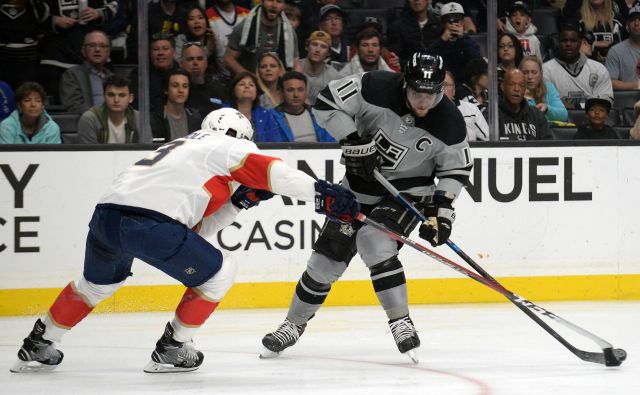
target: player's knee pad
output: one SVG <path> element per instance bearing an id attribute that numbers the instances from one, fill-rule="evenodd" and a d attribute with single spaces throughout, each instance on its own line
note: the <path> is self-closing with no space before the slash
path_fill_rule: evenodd
<path id="1" fill-rule="evenodd" d="M 92 307 L 97 305 L 98 303 L 112 295 L 118 289 L 123 285 L 125 281 L 112 284 L 96 284 L 89 281 L 84 277 L 79 278 L 81 279 L 75 281 L 75 289 L 82 297 L 86 298 L 86 300 Z"/>
<path id="2" fill-rule="evenodd" d="M 298 282 L 296 289 L 296 294 L 300 300 L 309 304 L 318 305 L 323 304 L 331 288 L 331 284 L 321 283 L 312 278 L 309 273 L 305 271 Z"/>
<path id="3" fill-rule="evenodd" d="M 218 272 L 202 284 L 196 287 L 195 288 L 202 292 L 206 297 L 215 301 L 220 301 L 232 286 L 238 270 L 237 262 L 229 254 L 223 254 L 223 259 L 221 267 Z"/>
<path id="4" fill-rule="evenodd" d="M 380 292 L 399 286 L 406 284 L 406 280 L 402 264 L 398 259 L 397 256 L 393 256 L 393 257 L 379 263 L 370 267 L 370 273 L 375 292 Z"/>
<path id="5" fill-rule="evenodd" d="M 314 251 L 324 255 L 334 260 L 343 262 L 348 264 L 356 252 L 356 241 L 357 227 L 351 224 L 346 224 L 335 221 L 326 220 L 321 232 L 313 247 Z"/>
<path id="6" fill-rule="evenodd" d="M 346 262 L 338 261 L 314 251 L 308 261 L 306 272 L 316 281 L 323 284 L 328 284 L 330 285 L 339 279 L 346 269 L 347 267 Z"/>

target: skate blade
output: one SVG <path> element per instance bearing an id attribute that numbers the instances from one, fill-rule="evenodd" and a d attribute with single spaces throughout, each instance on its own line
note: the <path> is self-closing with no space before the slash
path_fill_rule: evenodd
<path id="1" fill-rule="evenodd" d="M 176 367 L 172 365 L 168 364 L 164 364 L 153 362 L 155 361 L 150 361 L 144 368 L 144 372 L 149 373 L 171 373 L 188 372 L 196 370 L 200 367 L 198 366 L 188 368 L 182 367 Z"/>
<path id="2" fill-rule="evenodd" d="M 10 371 L 14 373 L 35 373 L 52 371 L 58 367 L 58 365 L 51 365 L 43 364 L 39 362 L 35 361 L 23 361 L 19 359 L 10 367 Z"/>
<path id="3" fill-rule="evenodd" d="M 415 348 L 404 353 L 405 355 L 409 357 L 414 364 L 418 364 L 419 363 L 419 359 Z"/>
<path id="4" fill-rule="evenodd" d="M 282 353 L 280 352 L 275 352 L 270 350 L 266 348 L 263 348 L 263 350 L 259 356 L 260 359 L 271 359 L 276 358 Z"/>

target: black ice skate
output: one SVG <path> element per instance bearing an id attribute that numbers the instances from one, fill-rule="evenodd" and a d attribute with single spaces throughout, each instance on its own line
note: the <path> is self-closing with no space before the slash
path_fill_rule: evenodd
<path id="1" fill-rule="evenodd" d="M 18 373 L 25 373 L 45 371 L 50 371 L 56 368 L 62 361 L 64 354 L 55 348 L 52 342 L 41 338 L 45 331 L 46 325 L 39 319 L 38 319 L 29 335 L 25 338 L 22 346 L 18 352 L 18 360 L 10 369 L 11 372 Z"/>
<path id="2" fill-rule="evenodd" d="M 151 356 L 151 361 L 145 366 L 144 371 L 148 373 L 164 373 L 193 371 L 199 368 L 203 361 L 204 357 L 202 352 L 196 350 L 192 341 L 184 342 L 179 342 L 173 339 L 174 330 L 170 323 L 167 323 L 163 336 L 156 342 L 156 347 Z"/>
<path id="3" fill-rule="evenodd" d="M 268 358 L 274 358 L 280 355 L 280 353 L 297 342 L 300 336 L 303 334 L 307 324 L 297 325 L 291 322 L 287 318 L 279 327 L 277 330 L 264 336 L 262 340 L 262 343 L 265 348 L 259 357 L 264 359 Z"/>
<path id="4" fill-rule="evenodd" d="M 400 352 L 408 356 L 416 365 L 419 361 L 417 355 L 416 350 L 420 345 L 420 341 L 412 321 L 408 315 L 403 317 L 389 321 L 389 325 L 395 341 Z"/>

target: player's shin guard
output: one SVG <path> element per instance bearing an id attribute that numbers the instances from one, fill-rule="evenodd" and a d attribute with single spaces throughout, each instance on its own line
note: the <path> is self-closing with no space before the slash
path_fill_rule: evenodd
<path id="1" fill-rule="evenodd" d="M 174 339 L 181 342 L 190 341 L 194 334 L 213 312 L 217 307 L 219 302 L 210 298 L 197 288 L 187 288 L 176 310 L 175 316 L 171 324 L 175 331 L 173 334 Z"/>
<path id="2" fill-rule="evenodd" d="M 78 286 L 80 282 L 85 280 L 79 280 L 78 283 L 74 282 L 70 282 L 62 291 L 51 306 L 45 319 L 46 331 L 43 335 L 44 338 L 54 341 L 59 342 L 63 334 L 72 328 L 88 315 L 92 311 L 95 306 L 81 290 L 82 288 Z"/>

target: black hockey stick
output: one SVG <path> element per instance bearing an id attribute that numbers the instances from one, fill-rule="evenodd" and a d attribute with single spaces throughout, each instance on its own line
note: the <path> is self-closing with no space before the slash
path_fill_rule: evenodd
<path id="1" fill-rule="evenodd" d="M 605 364 L 607 366 L 619 366 L 626 358 L 627 353 L 622 349 L 614 349 L 612 345 L 599 337 L 510 291 L 505 288 L 478 264 L 465 253 L 451 240 L 447 240 L 447 245 L 480 274 L 481 277 L 450 260 L 403 236 L 394 232 L 362 215 L 362 218 L 358 217 L 359 220 L 380 230 L 396 240 L 408 245 L 457 271 L 499 292 L 513 303 L 563 345 L 581 359 L 590 362 Z M 594 341 L 602 350 L 601 354 L 581 350 L 573 346 L 541 319 L 538 315 L 549 318 L 582 335 Z M 424 222 L 427 218 L 397 191 L 398 190 L 375 169 L 374 173 L 375 177 L 393 196 L 414 213 L 417 218 Z"/>

